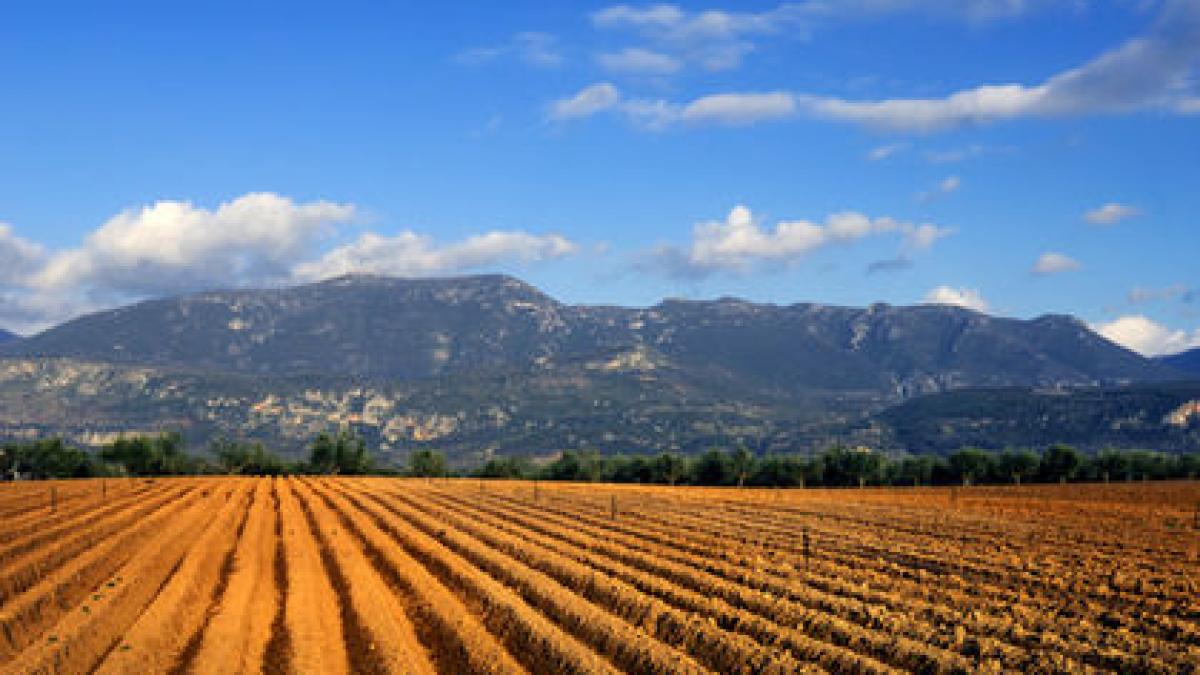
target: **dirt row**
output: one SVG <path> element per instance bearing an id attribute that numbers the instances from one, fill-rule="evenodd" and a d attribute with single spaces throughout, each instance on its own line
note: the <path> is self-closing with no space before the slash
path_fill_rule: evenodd
<path id="1" fill-rule="evenodd" d="M 1100 490 L 1040 490 L 963 493 L 711 490 L 369 478 L 182 478 L 114 482 L 67 481 L 57 485 L 53 508 L 44 501 L 48 485 L 0 491 L 0 513 L 8 527 L 0 535 L 0 673 L 690 673 L 1085 671 L 1187 672 L 1200 663 L 1199 567 L 1185 541 L 1113 524 L 1114 513 L 1167 522 L 1200 495 L 1200 486 L 1170 485 L 1170 498 L 1142 494 L 1136 485 L 1116 485 L 1108 501 Z M 1077 586 L 1087 573 L 1101 577 L 1087 588 Z M 1108 530 L 1089 527 L 1089 509 Z"/>

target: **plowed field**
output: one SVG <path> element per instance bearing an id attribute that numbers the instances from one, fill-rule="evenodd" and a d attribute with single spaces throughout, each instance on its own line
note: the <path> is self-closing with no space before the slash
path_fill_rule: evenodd
<path id="1" fill-rule="evenodd" d="M 0 672 L 9 673 L 592 673 L 701 673 L 1070 671 L 1196 672 L 1200 663 L 1200 482 L 1032 486 L 1008 488 L 783 491 L 364 478 L 180 478 L 3 484 L 0 495 Z"/>

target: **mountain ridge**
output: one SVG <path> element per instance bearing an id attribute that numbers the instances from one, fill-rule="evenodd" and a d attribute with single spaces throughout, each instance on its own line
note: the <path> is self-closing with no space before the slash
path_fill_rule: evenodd
<path id="1" fill-rule="evenodd" d="M 645 308 L 564 304 L 524 282 L 502 274 L 413 280 L 358 275 L 282 289 L 214 291 L 144 302 L 83 317 L 0 348 L 0 437 L 21 438 L 62 434 L 92 446 L 123 432 L 174 429 L 201 445 L 218 436 L 259 439 L 295 456 L 316 432 L 346 425 L 369 439 L 387 462 L 403 462 L 403 453 L 418 447 L 444 448 L 459 465 L 486 460 L 494 453 L 547 455 L 561 449 L 589 447 L 608 452 L 695 451 L 739 442 L 760 452 L 822 448 L 837 442 L 884 448 L 942 449 L 961 439 L 978 440 L 972 429 L 999 429 L 1007 440 L 1022 438 L 1023 410 L 1047 402 L 1040 392 L 1106 390 L 1112 417 L 1085 418 L 1070 405 L 1054 409 L 1055 418 L 1130 429 L 1095 436 L 1109 442 L 1159 440 L 1167 447 L 1191 447 L 1196 432 L 1162 423 L 1163 406 L 1183 404 L 1196 392 L 1184 386 L 1159 397 L 1121 394 L 1127 384 L 1150 386 L 1185 376 L 1172 368 L 1110 343 L 1073 316 L 1048 315 L 1024 321 L 940 305 L 844 307 L 812 303 L 768 304 L 727 297 L 709 300 L 668 299 Z M 1041 442 L 1067 421 L 1023 437 Z M 996 410 L 987 409 L 988 391 L 1028 391 L 996 397 Z M 904 405 L 938 395 L 929 405 Z"/>
<path id="2" fill-rule="evenodd" d="M 710 300 L 667 299 L 646 308 L 565 304 L 513 276 L 501 275 L 408 279 L 368 275 L 349 275 L 306 285 L 275 289 L 212 291 L 142 302 L 85 316 L 0 348 L 0 356 L 72 358 L 130 364 L 200 368 L 278 376 L 309 373 L 333 373 L 371 379 L 414 380 L 480 368 L 527 367 L 555 359 L 576 359 L 610 351 L 650 345 L 681 364 L 706 363 L 732 368 L 764 382 L 818 390 L 892 390 L 901 395 L 965 386 L 1096 384 L 1174 378 L 1173 370 L 1104 340 L 1072 316 L 1048 315 L 1026 320 L 990 316 L 967 309 L 941 305 L 894 306 L 880 303 L 860 308 L 812 303 L 772 304 L 727 297 Z"/>

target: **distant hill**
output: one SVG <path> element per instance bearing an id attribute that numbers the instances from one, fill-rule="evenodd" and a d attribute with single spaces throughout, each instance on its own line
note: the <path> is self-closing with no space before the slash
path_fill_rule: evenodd
<path id="1" fill-rule="evenodd" d="M 1168 423 L 1166 417 L 1185 403 L 1200 400 L 1200 381 L 1108 388 L 1103 387 L 1059 390 L 1042 390 L 1021 388 L 971 389 L 929 395 L 910 400 L 872 416 L 872 421 L 887 428 L 893 445 L 926 452 L 947 452 L 966 446 L 999 449 L 1010 447 L 1041 447 L 1053 443 L 1069 443 L 1092 451 L 1108 447 L 1138 448 L 1165 451 L 1200 451 L 1200 418 L 1181 424 Z"/>
<path id="2" fill-rule="evenodd" d="M 6 343 L 20 339 L 20 336 L 16 335 L 16 334 L 6 330 L 0 328 L 0 344 Z"/>
<path id="3" fill-rule="evenodd" d="M 179 367 L 284 376 L 315 373 L 389 380 L 412 380 L 487 369 L 522 368 L 634 349 L 651 349 L 680 367 L 719 368 L 754 385 L 772 387 L 785 394 L 816 391 L 861 392 L 900 396 L 967 386 L 1090 384 L 1170 378 L 1172 370 L 1106 341 L 1073 317 L 1047 316 L 1028 321 L 996 318 L 955 307 L 873 305 L 865 309 L 806 304 L 780 306 L 727 299 L 708 301 L 669 300 L 647 309 L 564 305 L 513 277 L 489 276 L 413 280 L 357 276 L 280 290 L 215 292 L 148 302 L 82 317 L 2 349 L 9 356 L 65 357 L 100 362 Z"/>
<path id="4" fill-rule="evenodd" d="M 1071 316 L 1046 316 L 1030 320 L 1005 319 L 947 306 L 850 308 L 814 304 L 772 305 L 727 298 L 708 301 L 667 300 L 648 308 L 567 305 L 510 276 L 489 275 L 439 279 L 405 279 L 353 276 L 285 289 L 220 291 L 156 300 L 82 317 L 32 337 L 0 345 L 0 437 L 60 433 L 94 444 L 124 430 L 183 429 L 196 444 L 221 434 L 261 439 L 296 455 L 311 436 L 330 427 L 351 426 L 396 460 L 415 447 L 440 447 L 464 463 L 498 452 L 544 454 L 563 448 L 590 447 L 607 451 L 697 450 L 742 442 L 760 451 L 816 448 L 839 441 L 894 448 L 943 447 L 950 439 L 912 430 L 905 420 L 936 420 L 939 408 L 914 408 L 930 394 L 970 397 L 976 410 L 960 430 L 986 419 L 987 392 L 1005 388 L 1048 390 L 1146 385 L 1178 378 L 1181 371 L 1114 345 Z M 1012 416 L 1022 403 L 1004 404 L 1000 415 Z"/>
<path id="5" fill-rule="evenodd" d="M 1177 354 L 1160 357 L 1156 360 L 1161 363 L 1177 370 L 1185 372 L 1193 376 L 1200 377 L 1200 347 Z"/>

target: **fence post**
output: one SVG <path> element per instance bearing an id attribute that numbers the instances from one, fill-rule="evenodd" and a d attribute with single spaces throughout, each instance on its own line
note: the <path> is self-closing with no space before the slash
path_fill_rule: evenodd
<path id="1" fill-rule="evenodd" d="M 806 572 L 810 567 L 811 545 L 809 531 L 807 526 L 805 526 L 802 533 L 803 547 L 803 552 Z"/>
<path id="2" fill-rule="evenodd" d="M 616 520 L 618 514 L 617 505 L 617 498 L 614 493 L 611 497 L 611 519 Z"/>
<path id="3" fill-rule="evenodd" d="M 57 500 L 57 488 L 53 486 L 50 489 L 50 509 L 52 513 L 56 512 Z"/>

